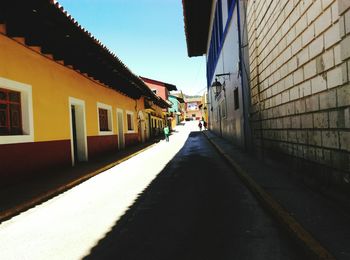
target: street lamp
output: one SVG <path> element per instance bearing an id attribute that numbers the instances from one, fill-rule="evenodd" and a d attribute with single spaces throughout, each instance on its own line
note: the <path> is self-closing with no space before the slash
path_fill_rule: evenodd
<path id="1" fill-rule="evenodd" d="M 215 96 L 216 97 L 222 90 L 223 86 L 217 79 L 216 77 L 215 80 L 211 86 L 214 92 Z"/>
<path id="2" fill-rule="evenodd" d="M 223 89 L 225 92 L 225 77 L 223 83 L 223 85 L 219 80 L 218 82 L 218 77 L 221 77 L 230 76 L 230 73 L 225 73 L 221 74 L 216 74 L 215 76 L 215 80 L 211 86 L 214 92 L 215 96 L 218 96 Z"/>

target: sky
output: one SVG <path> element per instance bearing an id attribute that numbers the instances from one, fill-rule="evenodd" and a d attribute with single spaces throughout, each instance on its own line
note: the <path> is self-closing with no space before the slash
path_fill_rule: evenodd
<path id="1" fill-rule="evenodd" d="M 125 64 L 134 74 L 175 85 L 178 90 L 182 90 L 184 94 L 193 95 L 202 95 L 206 88 L 205 56 L 189 58 L 187 54 L 187 49 L 184 28 L 182 2 L 181 0 L 58 0 L 58 2 L 77 22 L 99 40 Z"/>

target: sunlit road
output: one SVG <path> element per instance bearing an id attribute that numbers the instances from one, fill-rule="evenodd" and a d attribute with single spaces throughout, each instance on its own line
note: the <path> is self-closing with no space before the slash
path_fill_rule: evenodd
<path id="1" fill-rule="evenodd" d="M 170 143 L 163 141 L 146 151 L 68 191 L 43 204 L 36 207 L 0 225 L 0 259 L 4 260 L 11 259 L 46 259 L 79 259 L 88 254 L 97 241 L 105 235 L 118 219 L 134 201 L 137 197 L 148 185 L 181 148 L 188 137 L 189 131 L 194 130 L 189 125 L 178 127 L 178 132 L 170 137 Z"/>
<path id="2" fill-rule="evenodd" d="M 197 132 L 196 122 L 191 122 L 177 128 L 178 132 L 172 135 L 168 144 L 164 140 L 150 149 L 68 191 L 55 198 L 24 213 L 0 225 L 0 259 L 82 259 L 134 259 L 140 260 L 175 259 L 179 260 L 226 259 L 302 259 L 299 250 L 279 230 L 277 226 L 261 208 L 249 192 L 226 165 L 201 133 Z"/>

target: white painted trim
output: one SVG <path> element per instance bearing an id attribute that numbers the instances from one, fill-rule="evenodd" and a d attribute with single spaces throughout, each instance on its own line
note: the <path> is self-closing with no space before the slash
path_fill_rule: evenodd
<path id="1" fill-rule="evenodd" d="M 101 135 L 111 135 L 114 133 L 113 128 L 113 116 L 112 107 L 113 106 L 98 102 L 97 103 L 97 116 L 98 130 L 98 134 Z M 106 109 L 108 112 L 108 122 L 109 128 L 112 130 L 108 131 L 100 131 L 99 116 L 99 108 Z"/>
<path id="2" fill-rule="evenodd" d="M 117 121 L 116 119 L 117 125 L 118 141 L 118 147 L 119 149 L 123 149 L 125 146 L 125 138 L 124 123 L 125 119 L 124 121 L 124 111 L 121 109 L 117 108 L 116 111 L 117 111 L 116 115 Z M 122 139 L 123 137 L 123 142 L 122 146 L 124 147 L 121 147 L 121 144 L 119 142 L 119 127 L 118 116 L 118 112 L 121 112 L 122 118 L 122 125 L 123 129 L 122 130 L 123 134 Z"/>
<path id="3" fill-rule="evenodd" d="M 15 81 L 0 77 L 0 88 L 13 90 L 21 93 L 21 105 L 22 121 L 22 125 L 23 135 L 18 135 L 0 136 L 0 144 L 8 144 L 19 143 L 34 142 L 34 128 L 33 113 L 32 90 L 32 86 L 27 84 L 22 83 Z"/>
<path id="4" fill-rule="evenodd" d="M 126 111 L 126 116 L 129 115 L 133 116 L 132 117 L 132 122 L 133 130 L 129 130 L 128 128 L 128 124 L 127 127 L 127 133 L 137 133 L 137 131 L 135 129 L 135 113 L 131 111 L 127 110 Z M 127 122 L 127 117 L 126 119 L 126 124 Z"/>
<path id="5" fill-rule="evenodd" d="M 73 97 L 69 97 L 69 108 L 68 106 L 69 111 L 69 115 L 70 133 L 71 150 L 72 166 L 76 165 L 75 164 L 74 151 L 73 137 L 73 133 L 72 118 L 71 107 L 72 105 L 81 107 L 83 111 L 83 119 L 82 117 L 83 123 L 83 131 L 84 136 L 83 140 L 84 150 L 83 158 L 84 156 L 84 161 L 88 161 L 88 156 L 87 137 L 86 122 L 85 101 Z"/>
<path id="6" fill-rule="evenodd" d="M 137 124 L 140 124 L 141 138 L 141 142 L 144 143 L 146 139 L 146 133 L 145 135 L 146 127 L 145 117 L 142 110 L 140 110 L 137 117 Z"/>

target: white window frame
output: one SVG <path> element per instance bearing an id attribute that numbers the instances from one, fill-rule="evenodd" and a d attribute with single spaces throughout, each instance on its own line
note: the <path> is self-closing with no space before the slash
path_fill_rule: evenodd
<path id="1" fill-rule="evenodd" d="M 22 127 L 23 135 L 10 135 L 0 136 L 0 144 L 8 144 L 19 143 L 34 142 L 34 128 L 33 113 L 32 90 L 32 85 L 22 83 L 4 78 L 0 77 L 0 88 L 7 89 L 15 91 L 20 92 L 21 96 L 21 105 Z"/>
<path id="2" fill-rule="evenodd" d="M 98 130 L 98 134 L 101 135 L 111 135 L 114 133 L 113 128 L 113 120 L 112 107 L 113 106 L 98 102 L 97 103 L 97 116 Z M 111 130 L 107 131 L 101 131 L 100 128 L 99 110 L 99 109 L 102 108 L 100 109 L 105 109 L 107 110 L 108 122 L 108 128 Z"/>
<path id="3" fill-rule="evenodd" d="M 134 112 L 130 111 L 127 110 L 126 113 L 126 119 L 127 133 L 136 133 L 135 126 L 135 117 Z M 129 131 L 128 124 L 128 115 L 131 115 L 131 119 L 132 127 L 134 129 L 130 130 Z"/>

